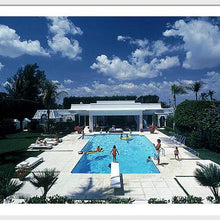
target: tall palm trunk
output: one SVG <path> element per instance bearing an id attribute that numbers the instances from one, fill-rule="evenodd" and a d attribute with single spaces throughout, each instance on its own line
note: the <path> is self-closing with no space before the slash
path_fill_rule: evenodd
<path id="1" fill-rule="evenodd" d="M 174 92 L 173 99 L 174 111 L 176 110 L 176 96 Z"/>
<path id="2" fill-rule="evenodd" d="M 48 107 L 47 112 L 47 130 L 49 134 L 50 126 L 50 109 Z"/>
<path id="3" fill-rule="evenodd" d="M 196 100 L 198 100 L 198 97 L 197 92 L 195 92 Z"/>

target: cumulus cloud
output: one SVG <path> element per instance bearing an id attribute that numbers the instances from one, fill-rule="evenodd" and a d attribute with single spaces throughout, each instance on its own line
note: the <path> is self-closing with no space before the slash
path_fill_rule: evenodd
<path id="1" fill-rule="evenodd" d="M 4 66 L 0 61 L 0 71 Z"/>
<path id="2" fill-rule="evenodd" d="M 21 40 L 21 38 L 16 32 L 14 29 L 12 29 L 5 25 L 0 25 L 0 55 L 5 57 L 9 57 L 13 58 L 21 56 L 25 54 L 31 55 L 42 56 L 49 56 L 49 54 L 45 49 L 41 47 L 40 42 L 37 40 Z"/>
<path id="3" fill-rule="evenodd" d="M 152 78 L 156 77 L 160 74 L 160 70 L 162 70 L 170 68 L 179 65 L 179 61 L 177 57 L 167 57 L 163 59 L 159 59 L 155 58 L 149 62 L 150 63 L 145 62 L 144 55 L 140 53 L 139 56 L 133 57 L 131 62 L 130 62 L 126 60 L 122 60 L 118 57 L 114 57 L 110 59 L 105 55 L 98 56 L 96 59 L 96 63 L 93 63 L 91 66 L 92 69 L 97 69 L 99 73 L 121 80 L 131 80 L 139 78 Z"/>
<path id="4" fill-rule="evenodd" d="M 209 22 L 208 20 L 195 20 L 195 19 L 187 22 L 183 20 L 179 20 L 175 22 L 171 29 L 166 30 L 163 34 L 166 37 L 181 37 L 184 43 L 184 49 L 186 52 L 186 57 L 183 63 L 183 68 L 194 69 L 211 68 L 220 65 L 220 31 L 218 26 Z"/>
<path id="5" fill-rule="evenodd" d="M 64 80 L 64 84 L 70 84 L 74 82 L 75 81 L 70 80 L 72 79 L 66 79 L 68 80 Z"/>
<path id="6" fill-rule="evenodd" d="M 138 96 L 151 94 L 152 95 L 156 94 L 160 97 L 160 101 L 164 101 L 169 103 L 169 99 L 172 102 L 171 86 L 174 84 L 181 85 L 188 85 L 195 82 L 194 80 L 186 79 L 182 80 L 176 80 L 168 81 L 164 80 L 159 82 L 153 81 L 146 83 L 122 82 L 124 83 L 102 83 L 98 81 L 94 81 L 89 85 L 85 85 L 77 86 L 68 90 L 68 95 L 84 94 L 86 96 L 100 96 L 119 95 L 123 94 L 124 95 L 134 95 Z M 203 87 L 200 92 L 208 92 L 208 90 L 215 90 L 214 98 L 220 99 L 220 86 L 219 88 L 220 80 L 220 73 L 216 72 L 208 72 L 201 80 L 205 83 Z M 177 104 L 187 99 L 195 99 L 195 96 L 193 92 L 189 91 L 188 94 L 178 95 L 177 98 Z"/>
<path id="7" fill-rule="evenodd" d="M 151 42 L 150 42 L 146 39 L 134 39 L 129 36 L 123 36 L 119 35 L 117 38 L 118 41 L 124 41 L 122 42 L 128 41 L 129 44 L 131 44 L 135 45 L 143 50 L 144 49 L 146 51 L 147 55 L 152 56 L 159 56 L 164 53 L 171 49 L 169 46 L 165 45 L 165 43 L 163 41 L 159 40 Z"/>
<path id="8" fill-rule="evenodd" d="M 148 44 L 149 43 L 147 39 L 141 40 L 143 39 L 134 39 L 129 36 L 123 36 L 119 35 L 118 37 L 117 35 L 117 40 L 119 41 L 123 41 L 123 42 L 127 41 L 131 44 L 138 45 L 136 46 L 142 47 L 146 47 Z"/>
<path id="9" fill-rule="evenodd" d="M 127 60 L 121 60 L 118 56 L 114 56 L 112 59 L 103 54 L 97 57 L 95 62 L 90 66 L 92 70 L 93 69 L 106 76 L 110 76 L 111 78 L 115 78 L 121 80 L 131 80 L 139 78 L 154 78 L 163 73 L 160 71 L 170 68 L 175 67 L 180 65 L 179 59 L 177 56 L 169 57 L 171 56 L 162 57 L 160 56 L 169 50 L 169 46 L 166 46 L 164 42 L 160 40 L 149 43 L 147 39 L 142 40 L 140 39 L 134 39 L 128 36 L 121 36 L 121 35 L 117 37 L 117 40 L 122 41 L 128 41 L 129 44 L 133 44 L 138 47 L 129 55 Z"/>
<path id="10" fill-rule="evenodd" d="M 76 26 L 69 20 L 65 17 L 48 17 L 50 24 L 48 25 L 50 34 L 48 41 L 48 44 L 54 53 L 59 53 L 64 57 L 68 57 L 68 58 L 73 60 L 77 60 L 81 59 L 80 55 L 83 49 L 79 46 L 79 42 L 72 37 L 75 35 L 81 35 L 84 33 L 83 32 L 80 28 Z M 72 38 L 68 38 L 67 35 L 71 37 Z"/>
<path id="11" fill-rule="evenodd" d="M 203 87 L 203 91 L 206 92 L 209 90 L 211 90 L 215 91 L 214 98 L 217 98 L 215 99 L 220 100 L 220 73 L 213 71 L 212 72 L 208 72 L 205 77 L 200 80 L 203 81 L 205 83 Z"/>
<path id="12" fill-rule="evenodd" d="M 155 67 L 158 69 L 166 69 L 170 68 L 174 66 L 179 66 L 180 64 L 179 60 L 177 56 L 170 57 L 166 56 L 165 58 L 160 59 L 158 65 Z"/>

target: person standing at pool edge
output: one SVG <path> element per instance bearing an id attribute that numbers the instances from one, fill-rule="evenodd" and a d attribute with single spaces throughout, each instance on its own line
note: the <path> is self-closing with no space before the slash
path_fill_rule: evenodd
<path id="1" fill-rule="evenodd" d="M 158 162 L 157 165 L 160 165 L 160 154 L 161 144 L 161 140 L 159 139 L 157 139 L 157 145 L 154 144 L 154 145 L 156 149 L 155 158 L 156 158 Z"/>
<path id="2" fill-rule="evenodd" d="M 113 162 L 116 162 L 116 154 L 120 155 L 119 154 L 119 153 L 115 145 L 114 145 L 111 151 L 111 152 L 113 156 Z"/>

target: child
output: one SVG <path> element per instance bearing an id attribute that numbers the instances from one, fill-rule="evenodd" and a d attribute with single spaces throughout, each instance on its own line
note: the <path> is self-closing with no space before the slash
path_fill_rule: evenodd
<path id="1" fill-rule="evenodd" d="M 116 162 L 116 154 L 120 155 L 119 154 L 119 153 L 115 145 L 114 145 L 111 151 L 111 152 L 113 156 L 113 162 Z"/>
<path id="2" fill-rule="evenodd" d="M 150 162 L 151 161 L 151 157 L 149 156 L 148 155 L 147 162 Z"/>
<path id="3" fill-rule="evenodd" d="M 177 146 L 176 149 L 175 148 L 174 153 L 175 159 L 179 160 L 179 151 Z"/>

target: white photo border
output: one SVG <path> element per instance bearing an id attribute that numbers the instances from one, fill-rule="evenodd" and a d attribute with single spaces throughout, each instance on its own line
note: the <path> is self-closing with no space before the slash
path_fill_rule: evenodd
<path id="1" fill-rule="evenodd" d="M 78 220 L 85 219 L 95 220 L 106 219 L 117 219 L 124 220 L 137 219 L 135 220 L 150 218 L 157 220 L 161 219 L 166 220 L 183 219 L 187 218 L 197 220 L 205 220 L 208 218 L 212 220 L 217 220 L 220 216 L 220 205 L 89 205 L 45 205 L 22 205 L 1 205 L 0 210 L 0 217 L 5 220 L 9 220 L 13 219 L 20 220 L 35 220 L 41 218 L 50 220 L 51 219 L 56 220 L 61 218 L 65 220 L 73 219 L 74 217 Z M 159 16 L 220 16 L 220 6 L 138 6 L 90 6 L 85 6 L 7 6 L 0 7 L 0 15 L 3 16 L 81 16 Z"/>

